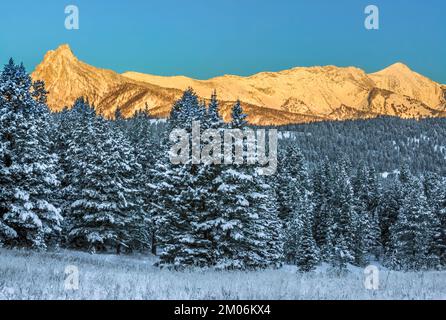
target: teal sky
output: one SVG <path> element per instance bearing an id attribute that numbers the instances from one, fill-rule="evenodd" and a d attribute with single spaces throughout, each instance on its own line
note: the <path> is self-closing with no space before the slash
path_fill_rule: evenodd
<path id="1" fill-rule="evenodd" d="M 371 73 L 398 61 L 405 63 L 415 70 L 439 82 L 446 83 L 446 0 L 338 0 L 161 0 L 15 0 L 0 2 L 0 60 L 3 65 L 11 55 L 18 61 L 23 61 L 28 69 L 32 70 L 41 60 L 45 52 L 64 43 L 69 43 L 76 55 L 82 60 L 96 66 L 122 72 L 130 70 L 162 75 L 183 75 L 203 79 L 224 74 L 248 75 L 261 71 L 276 71 L 293 67 L 319 65 L 357 66 Z M 380 30 L 367 31 L 364 26 L 364 8 L 370 4 L 378 5 L 380 12 Z M 70 4 L 78 5 L 80 12 L 80 30 L 66 30 L 64 26 L 65 17 L 64 8 Z"/>

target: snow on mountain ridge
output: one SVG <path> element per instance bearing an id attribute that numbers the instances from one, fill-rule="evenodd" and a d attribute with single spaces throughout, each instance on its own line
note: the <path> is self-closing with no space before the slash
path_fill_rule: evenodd
<path id="1" fill-rule="evenodd" d="M 79 96 L 86 96 L 100 112 L 111 117 L 118 106 L 128 116 L 147 106 L 152 114 L 160 116 L 167 116 L 172 104 L 186 88 L 192 87 L 202 99 L 208 99 L 215 89 L 223 105 L 223 116 L 228 120 L 231 102 L 240 99 L 249 115 L 249 120 L 255 124 L 278 124 L 295 123 L 312 121 L 375 117 L 379 115 L 393 115 L 405 118 L 435 116 L 443 116 L 440 112 L 445 112 L 445 87 L 413 71 L 403 63 L 397 63 L 376 73 L 368 74 L 356 67 L 317 66 L 311 67 L 298 67 L 277 72 L 261 72 L 247 77 L 228 75 L 216 77 L 206 80 L 198 80 L 182 76 L 165 77 L 134 72 L 116 73 L 110 70 L 99 69 L 79 61 L 72 52 L 68 45 L 63 45 L 57 49 L 48 52 L 43 61 L 32 74 L 33 78 L 45 81 L 49 90 L 49 105 L 55 111 L 71 104 Z"/>

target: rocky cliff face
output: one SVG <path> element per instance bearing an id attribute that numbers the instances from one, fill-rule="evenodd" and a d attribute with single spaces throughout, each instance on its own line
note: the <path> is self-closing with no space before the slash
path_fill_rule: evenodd
<path id="1" fill-rule="evenodd" d="M 54 111 L 59 111 L 68 106 L 72 105 L 76 98 L 83 96 L 87 98 L 102 115 L 112 116 L 117 108 L 121 109 L 124 115 L 130 116 L 136 111 L 147 106 L 157 115 L 163 116 L 168 113 L 172 104 L 181 94 L 181 90 L 162 88 L 158 86 L 132 80 L 110 70 L 96 68 L 80 61 L 75 57 L 68 45 L 63 45 L 56 50 L 48 52 L 32 74 L 33 80 L 44 80 L 49 94 L 48 101 L 50 108 Z"/>
<path id="2" fill-rule="evenodd" d="M 80 61 L 75 57 L 68 45 L 64 45 L 53 51 L 49 51 L 42 62 L 32 74 L 34 80 L 45 80 L 49 93 L 49 106 L 56 111 L 71 105 L 77 97 L 82 96 L 88 98 L 98 111 L 106 116 L 112 116 L 118 107 L 125 116 L 131 116 L 135 111 L 147 108 L 153 115 L 163 117 L 167 116 L 173 103 L 187 87 L 192 87 L 202 99 L 209 98 L 215 88 L 222 103 L 222 112 L 225 119 L 229 120 L 230 107 L 235 100 L 240 99 L 248 114 L 250 123 L 261 125 L 297 123 L 324 120 L 337 120 L 375 117 L 381 115 L 389 115 L 407 118 L 446 116 L 446 86 L 437 83 L 411 70 L 403 64 L 397 63 L 377 73 L 367 74 L 362 70 L 354 67 L 342 68 L 333 66 L 302 68 L 296 68 L 279 72 L 264 72 L 248 77 L 241 77 L 228 75 L 207 80 L 197 80 L 181 76 L 171 77 L 164 77 L 128 72 L 121 75 L 109 70 L 96 68 Z"/>

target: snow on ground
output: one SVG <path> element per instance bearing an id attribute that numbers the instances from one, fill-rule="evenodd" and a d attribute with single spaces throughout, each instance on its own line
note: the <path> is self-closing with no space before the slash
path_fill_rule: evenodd
<path id="1" fill-rule="evenodd" d="M 36 252 L 0 249 L 0 300 L 7 299 L 224 299 L 239 299 L 361 299 L 446 299 L 446 272 L 424 272 L 414 273 L 392 272 L 382 269 L 380 273 L 380 289 L 375 291 L 367 290 L 364 285 L 364 274 L 361 268 L 350 267 L 348 273 L 340 276 L 333 273 L 327 265 L 320 266 L 314 273 L 298 274 L 294 266 L 286 266 L 278 270 L 268 270 L 252 272 L 188 271 L 179 272 L 159 269 L 153 265 L 156 261 L 156 257 L 139 255 L 131 256 L 99 255 L 62 250 L 57 252 Z M 79 271 L 79 290 L 66 290 L 67 275 L 65 273 L 67 266 L 75 266 Z"/>

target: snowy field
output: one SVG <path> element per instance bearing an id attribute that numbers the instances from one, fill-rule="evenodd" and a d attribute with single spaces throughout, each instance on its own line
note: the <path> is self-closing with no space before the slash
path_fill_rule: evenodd
<path id="1" fill-rule="evenodd" d="M 233 272 L 197 271 L 177 272 L 158 269 L 152 265 L 156 261 L 154 257 L 136 256 L 92 255 L 85 253 L 66 251 L 40 253 L 0 249 L 0 300 L 9 299 L 191 299 L 288 299 L 423 299 L 446 299 L 446 272 L 403 273 L 380 270 L 380 290 L 372 291 L 365 289 L 363 269 L 352 267 L 346 275 L 338 276 L 321 266 L 316 272 L 307 274 L 297 274 L 295 267 L 287 266 L 279 270 L 271 270 L 252 272 Z M 79 290 L 66 290 L 65 285 L 67 281 L 65 273 L 67 266 L 75 266 L 79 271 Z"/>

